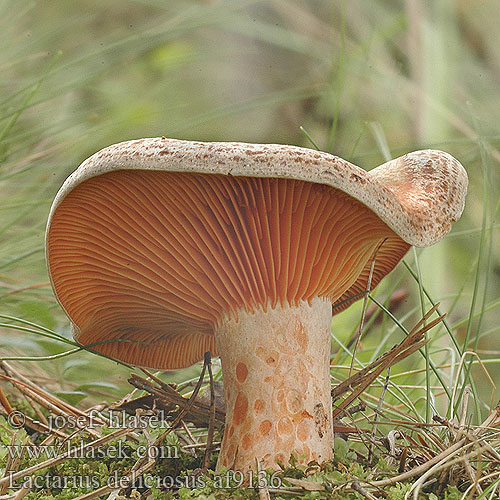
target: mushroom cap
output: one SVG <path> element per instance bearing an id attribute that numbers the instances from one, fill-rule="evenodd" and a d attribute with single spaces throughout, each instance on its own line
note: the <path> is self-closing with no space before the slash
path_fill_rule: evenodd
<path id="1" fill-rule="evenodd" d="M 78 341 L 112 357 L 144 366 L 171 368 L 187 366 L 200 359 L 206 351 L 217 352 L 212 328 L 226 314 L 237 313 L 238 308 L 268 307 L 265 290 L 273 289 L 270 306 L 280 300 L 310 300 L 313 293 L 323 293 L 332 301 L 334 314 L 354 303 L 366 288 L 372 260 L 376 252 L 371 289 L 399 262 L 410 246 L 429 246 L 443 238 L 463 211 L 467 186 L 467 175 L 461 164 L 449 154 L 432 150 L 417 151 L 388 162 L 368 172 L 336 156 L 299 147 L 269 144 L 191 142 L 161 138 L 149 138 L 124 142 L 107 147 L 87 159 L 65 182 L 57 194 L 50 212 L 46 235 L 46 253 L 50 278 L 58 300 L 72 321 L 75 337 Z M 353 222 L 365 236 L 352 260 L 347 254 L 355 243 L 351 242 L 337 253 L 336 267 L 354 267 L 342 279 L 342 286 L 307 288 L 305 281 L 293 276 L 293 267 L 283 285 L 270 284 L 258 269 L 249 277 L 235 271 L 224 277 L 201 276 L 183 254 L 194 252 L 203 260 L 201 244 L 188 241 L 180 228 L 192 223 L 182 218 L 192 207 L 181 203 L 181 196 L 194 196 L 196 210 L 211 209 L 213 221 L 193 223 L 188 231 L 203 234 L 216 226 L 236 226 L 231 202 L 244 215 L 255 198 L 273 190 L 293 189 L 296 203 L 302 197 L 308 210 L 314 205 L 318 217 L 328 215 L 324 208 L 330 198 L 338 199 L 331 215 L 353 206 L 362 214 Z M 231 266 L 279 266 L 268 262 L 277 250 L 270 248 L 249 251 L 241 239 L 263 242 L 261 220 L 257 218 L 247 227 L 236 227 L 224 236 L 224 242 L 232 238 L 243 247 L 228 257 Z M 157 233 L 178 218 L 180 226 L 169 230 L 168 239 L 178 239 L 178 247 L 154 264 L 155 253 L 162 254 L 162 244 Z M 201 312 L 183 288 L 183 279 L 199 282 L 194 293 L 200 301 L 217 300 Z M 146 292 L 140 291 L 135 303 L 128 274 L 144 275 Z M 321 282 L 320 268 L 334 276 L 335 272 L 321 266 L 319 254 L 314 259 L 317 269 L 302 256 L 309 275 Z M 245 281 L 255 302 L 249 306 L 233 283 L 239 280 Z M 133 226 L 139 228 L 146 241 L 130 239 L 131 250 L 122 243 Z M 169 188 L 164 192 L 155 191 L 166 175 L 173 186 L 186 185 L 182 194 Z M 346 216 L 340 218 L 335 236 L 342 239 L 350 230 Z M 224 208 L 212 208 L 199 189 L 225 203 Z M 204 249 L 213 255 L 224 250 L 222 240 Z M 99 258 L 107 252 L 110 260 L 95 267 L 88 259 Z M 171 315 L 163 319 L 157 313 L 167 303 L 172 306 Z M 135 307 L 139 318 L 134 325 L 127 325 L 127 311 L 134 315 Z M 253 264 L 242 264 L 241 252 L 252 254 Z M 278 287 L 292 287 L 297 294 L 292 299 Z M 300 254 L 300 241 L 289 244 L 291 253 Z M 218 298 L 222 289 L 231 289 L 232 298 Z M 310 220 L 307 238 L 319 231 Z M 105 294 L 95 292 L 103 281 L 107 287 Z M 164 295 L 166 302 L 155 301 L 155 294 Z M 282 212 L 286 209 L 284 200 L 277 210 Z M 119 254 L 118 265 L 113 262 L 113 254 Z M 120 193 L 118 202 L 112 193 L 115 189 Z M 143 258 L 151 263 L 139 268 Z M 218 267 L 223 266 L 215 260 L 209 265 Z M 161 206 L 166 195 L 169 207 Z M 103 217 L 115 226 L 106 227 Z M 171 211 L 177 208 L 180 212 L 173 217 Z M 167 278 L 160 278 L 164 268 Z M 181 266 L 171 260 L 183 261 Z"/>

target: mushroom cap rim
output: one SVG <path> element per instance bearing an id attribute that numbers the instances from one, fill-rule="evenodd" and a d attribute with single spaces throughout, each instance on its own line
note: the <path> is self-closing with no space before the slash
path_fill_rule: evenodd
<path id="1" fill-rule="evenodd" d="M 449 154 L 438 150 L 423 150 L 410 153 L 367 171 L 341 158 L 328 153 L 295 146 L 276 144 L 260 144 L 237 142 L 198 142 L 156 137 L 119 142 L 100 150 L 84 161 L 66 180 L 57 193 L 50 210 L 46 233 L 46 246 L 52 216 L 59 205 L 70 191 L 87 179 L 118 170 L 145 170 L 230 175 L 234 176 L 288 178 L 327 185 L 344 192 L 369 208 L 405 242 L 418 247 L 430 246 L 444 237 L 448 232 L 453 222 L 459 219 L 464 207 L 464 202 L 467 189 L 467 173 L 461 164 Z M 382 174 L 385 167 L 411 156 L 426 156 L 439 155 L 444 161 L 455 166 L 458 189 L 457 195 L 453 201 L 454 206 L 447 210 L 449 220 L 441 220 L 441 227 L 436 227 L 432 210 L 420 214 L 426 224 L 415 224 L 414 217 L 415 209 L 408 206 L 385 184 L 379 181 L 377 174 Z M 443 173 L 443 179 L 449 177 Z"/>

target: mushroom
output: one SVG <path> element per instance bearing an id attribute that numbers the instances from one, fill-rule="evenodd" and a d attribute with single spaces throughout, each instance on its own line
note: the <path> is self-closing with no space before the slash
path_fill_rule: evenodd
<path id="1" fill-rule="evenodd" d="M 259 466 L 277 468 L 277 461 L 287 462 L 293 451 L 301 463 L 330 460 L 333 446 L 330 370 L 330 338 L 332 314 L 342 310 L 364 294 L 373 259 L 372 288 L 395 267 L 411 245 L 428 247 L 442 238 L 462 213 L 468 178 L 461 164 L 447 153 L 429 150 L 414 152 L 388 162 L 368 172 L 340 158 L 321 152 L 285 145 L 191 142 L 161 138 L 149 138 L 120 143 L 106 148 L 91 156 L 68 178 L 56 196 L 50 212 L 46 236 L 46 252 L 50 278 L 57 298 L 71 321 L 76 341 L 110 357 L 138 366 L 173 370 L 195 364 L 208 351 L 221 357 L 227 414 L 218 466 L 245 471 Z"/>

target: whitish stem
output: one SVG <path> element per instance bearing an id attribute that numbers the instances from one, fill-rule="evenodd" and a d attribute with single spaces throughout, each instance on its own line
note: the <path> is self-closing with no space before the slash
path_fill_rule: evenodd
<path id="1" fill-rule="evenodd" d="M 255 469 L 257 458 L 262 468 L 278 468 L 277 460 L 287 463 L 293 451 L 301 464 L 314 460 L 320 463 L 332 458 L 333 437 L 331 392 L 329 369 L 330 350 L 331 302 L 316 297 L 309 303 L 302 302 L 298 306 L 278 305 L 274 308 L 260 309 L 252 313 L 242 311 L 224 320 L 215 331 L 219 355 L 221 356 L 226 403 L 226 425 L 217 466 L 242 471 Z"/>

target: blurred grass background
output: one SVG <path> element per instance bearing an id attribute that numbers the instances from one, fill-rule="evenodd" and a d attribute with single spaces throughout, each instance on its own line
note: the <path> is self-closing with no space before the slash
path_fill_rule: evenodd
<path id="1" fill-rule="evenodd" d="M 432 374 L 427 378 L 422 356 L 416 355 L 391 373 L 397 391 L 404 391 L 406 406 L 435 404 L 439 412 L 446 412 L 454 388 L 457 396 L 471 382 L 476 399 L 475 410 L 486 414 L 491 403 L 500 397 L 500 249 L 498 243 L 500 116 L 500 3 L 496 0 L 353 0 L 349 1 L 313 0 L 188 0 L 28 1 L 0 0 L 0 314 L 29 320 L 69 336 L 69 324 L 48 287 L 43 248 L 45 225 L 51 201 L 65 178 L 89 155 L 114 142 L 151 136 L 213 141 L 274 142 L 313 147 L 301 126 L 321 149 L 342 156 L 367 169 L 409 151 L 424 148 L 444 149 L 457 157 L 469 172 L 470 184 L 465 213 L 446 239 L 433 247 L 409 252 L 405 262 L 373 294 L 383 301 L 392 290 L 405 289 L 410 293 L 395 315 L 410 328 L 431 304 L 407 268 L 421 274 L 421 282 L 432 301 L 441 301 L 441 310 L 448 312 L 447 325 L 433 328 L 428 353 L 442 384 Z M 129 370 L 112 362 L 83 353 L 47 362 L 21 364 L 24 369 L 53 390 L 64 391 L 73 401 L 115 397 L 129 390 L 126 380 Z M 7 327 L 18 323 L 4 316 L 0 330 L 1 356 L 55 354 L 65 346 Z M 401 329 L 387 318 L 366 331 L 355 367 L 366 363 L 403 338 Z M 355 331 L 360 315 L 359 303 L 333 320 L 333 351 L 340 350 L 337 362 L 349 366 L 349 352 L 341 347 Z M 168 381 L 189 379 L 194 370 L 166 375 Z M 348 374 L 339 369 L 340 379 Z"/>

